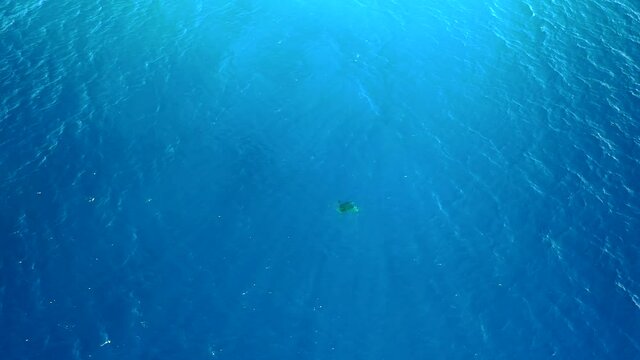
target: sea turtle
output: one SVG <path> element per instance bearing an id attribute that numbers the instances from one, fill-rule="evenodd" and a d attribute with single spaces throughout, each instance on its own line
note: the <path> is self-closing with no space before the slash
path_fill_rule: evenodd
<path id="1" fill-rule="evenodd" d="M 359 208 L 356 206 L 354 202 L 350 201 L 339 201 L 338 204 L 337 211 L 340 213 L 355 213 L 359 212 Z"/>

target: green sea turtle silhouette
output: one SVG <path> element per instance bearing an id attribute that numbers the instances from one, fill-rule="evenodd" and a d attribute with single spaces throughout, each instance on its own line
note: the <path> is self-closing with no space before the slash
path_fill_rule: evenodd
<path id="1" fill-rule="evenodd" d="M 347 213 L 355 213 L 359 212 L 359 208 L 356 206 L 354 202 L 350 201 L 340 201 L 339 200 L 338 205 L 336 210 L 340 213 L 344 214 Z"/>

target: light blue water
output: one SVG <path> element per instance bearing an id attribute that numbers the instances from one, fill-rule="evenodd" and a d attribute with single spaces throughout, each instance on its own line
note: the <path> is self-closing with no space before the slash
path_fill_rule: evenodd
<path id="1" fill-rule="evenodd" d="M 262 1 L 127 2 L 0 0 L 0 359 L 634 359 L 640 357 L 640 7 L 633 1 L 396 1 Z M 355 215 L 335 212 L 339 200 L 355 201 L 361 211 Z"/>

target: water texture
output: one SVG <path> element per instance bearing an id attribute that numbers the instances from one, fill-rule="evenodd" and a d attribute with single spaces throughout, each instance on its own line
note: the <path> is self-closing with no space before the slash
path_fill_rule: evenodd
<path id="1" fill-rule="evenodd" d="M 366 0 L 198 1 L 0 0 L 0 359 L 640 359 L 640 4 L 631 0 L 468 1 Z M 354 201 L 360 212 L 340 214 L 336 211 L 337 201 Z"/>

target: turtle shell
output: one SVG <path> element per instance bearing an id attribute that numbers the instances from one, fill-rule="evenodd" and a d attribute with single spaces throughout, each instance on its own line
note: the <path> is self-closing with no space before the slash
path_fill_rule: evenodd
<path id="1" fill-rule="evenodd" d="M 342 201 L 338 203 L 337 211 L 341 213 L 354 213 L 359 211 L 358 207 L 356 206 L 354 202 L 350 201 L 346 201 L 342 202 Z"/>

